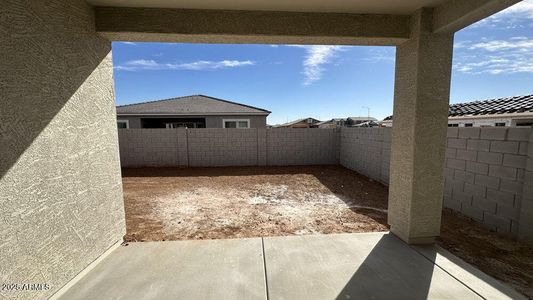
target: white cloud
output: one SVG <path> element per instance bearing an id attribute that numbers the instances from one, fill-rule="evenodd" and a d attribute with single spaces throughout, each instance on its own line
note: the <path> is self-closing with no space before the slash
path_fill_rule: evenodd
<path id="1" fill-rule="evenodd" d="M 533 51 L 533 40 L 529 40 L 528 38 L 524 37 L 514 37 L 509 39 L 509 41 L 503 40 L 498 40 L 487 42 L 481 43 L 477 43 L 470 46 L 469 49 L 481 49 L 492 52 L 504 50 Z"/>
<path id="2" fill-rule="evenodd" d="M 510 16 L 517 17 L 515 16 L 522 17 L 527 17 L 525 18 L 533 19 L 533 1 L 531 0 L 524 0 L 500 12 L 495 16 L 499 17 L 503 17 Z"/>
<path id="3" fill-rule="evenodd" d="M 474 27 L 485 27 L 505 29 L 525 28 L 529 24 L 530 28 L 533 24 L 529 21 L 533 19 L 533 0 L 524 0 L 494 15 L 484 19 L 471 26 Z"/>
<path id="4" fill-rule="evenodd" d="M 133 42 L 118 42 L 120 43 L 128 45 L 137 45 L 137 43 Z"/>
<path id="5" fill-rule="evenodd" d="M 291 47 L 296 47 L 305 49 L 306 55 L 303 64 L 304 69 L 303 70 L 304 77 L 303 85 L 310 85 L 315 82 L 321 79 L 324 71 L 324 65 L 330 63 L 333 58 L 334 58 L 336 53 L 345 49 L 341 46 L 317 45 L 312 46 L 296 45 L 288 45 Z"/>
<path id="6" fill-rule="evenodd" d="M 368 47 L 367 51 L 366 56 L 361 59 L 362 61 L 370 63 L 394 63 L 395 59 L 395 52 L 394 48 L 390 47 Z"/>
<path id="7" fill-rule="evenodd" d="M 502 74 L 525 73 L 533 73 L 533 40 L 522 36 L 517 37 L 512 37 L 506 40 L 498 40 L 475 43 L 469 42 L 464 45 L 455 55 L 454 69 L 459 72 L 473 74 Z"/>
<path id="8" fill-rule="evenodd" d="M 162 63 L 151 60 L 140 59 L 138 60 L 132 60 L 118 66 L 114 69 L 121 70 L 129 71 L 144 70 L 197 70 L 195 71 L 204 70 L 210 70 L 231 68 L 255 65 L 254 61 L 247 60 L 245 61 L 233 60 L 211 61 L 203 61 L 203 60 L 187 63 L 181 63 L 177 64 L 171 63 Z"/>

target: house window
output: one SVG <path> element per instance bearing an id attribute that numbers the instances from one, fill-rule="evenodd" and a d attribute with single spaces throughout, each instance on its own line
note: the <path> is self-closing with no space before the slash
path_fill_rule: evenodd
<path id="1" fill-rule="evenodd" d="M 117 128 L 120 129 L 128 129 L 129 127 L 129 120 L 117 120 Z"/>
<path id="2" fill-rule="evenodd" d="M 200 122 L 175 122 L 171 123 L 165 123 L 165 128 L 169 129 L 172 128 L 205 128 L 204 124 Z"/>
<path id="3" fill-rule="evenodd" d="M 503 127 L 506 126 L 506 123 L 500 122 L 499 123 L 495 123 L 495 126 L 499 127 Z"/>
<path id="4" fill-rule="evenodd" d="M 250 128 L 250 123 L 249 119 L 224 119 L 223 122 L 223 128 Z"/>
<path id="5" fill-rule="evenodd" d="M 459 124 L 448 124 L 448 127 L 458 127 Z"/>
<path id="6" fill-rule="evenodd" d="M 465 122 L 464 127 L 473 127 L 473 123 L 466 123 Z"/>

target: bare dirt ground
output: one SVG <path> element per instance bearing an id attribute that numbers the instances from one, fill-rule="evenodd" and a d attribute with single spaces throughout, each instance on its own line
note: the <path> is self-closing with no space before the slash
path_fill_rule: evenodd
<path id="1" fill-rule="evenodd" d="M 126 241 L 142 241 L 232 238 L 323 233 L 386 231 L 387 189 L 381 184 L 347 169 L 334 166 L 318 167 L 245 168 L 235 167 L 228 168 L 152 169 L 123 169 L 123 179 L 127 220 L 127 230 Z"/>
<path id="2" fill-rule="evenodd" d="M 444 209 L 443 212 L 441 235 L 437 242 L 441 246 L 470 264 L 474 265 L 479 269 L 495 278 L 508 284 L 531 299 L 533 299 L 533 248 L 510 237 L 495 233 L 481 226 L 476 222 L 470 219 L 448 209 Z"/>
<path id="3" fill-rule="evenodd" d="M 357 173 L 339 166 L 300 166 L 296 167 L 270 167 L 266 168 L 246 167 L 212 168 L 157 168 L 123 169 L 123 180 L 127 230 L 125 242 L 170 240 L 234 238 L 266 236 L 384 231 L 388 230 L 386 219 L 388 188 Z M 475 222 L 448 210 L 443 210 L 442 236 L 438 240 L 439 245 L 488 274 L 508 284 L 533 299 L 533 249 L 508 237 L 502 236 L 483 228 Z"/>

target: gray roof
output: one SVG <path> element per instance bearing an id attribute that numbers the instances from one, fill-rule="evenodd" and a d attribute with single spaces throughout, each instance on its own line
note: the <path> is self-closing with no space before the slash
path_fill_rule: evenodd
<path id="1" fill-rule="evenodd" d="M 289 126 L 302 122 L 309 120 L 307 119 L 311 119 L 313 120 L 311 124 L 316 124 L 320 122 L 321 121 L 310 117 L 306 118 L 303 118 L 292 121 L 286 123 L 275 125 L 273 126 L 276 127 L 285 127 Z"/>
<path id="2" fill-rule="evenodd" d="M 377 121 L 377 119 L 372 117 L 348 117 L 348 119 L 355 121 L 369 121 L 367 120 L 373 121 Z"/>
<path id="3" fill-rule="evenodd" d="M 480 115 L 491 115 L 509 113 L 518 113 L 533 112 L 533 95 L 524 95 L 522 96 L 514 96 L 502 98 L 483 100 L 463 103 L 451 104 L 449 107 L 449 117 Z M 383 121 L 393 120 L 393 116 L 388 116 Z"/>
<path id="4" fill-rule="evenodd" d="M 322 124 L 332 123 L 340 121 L 346 121 L 346 119 L 342 118 L 335 118 L 328 120 L 319 122 L 314 125 L 324 125 Z"/>
<path id="5" fill-rule="evenodd" d="M 271 111 L 247 105 L 203 95 L 192 95 L 167 99 L 124 105 L 116 107 L 117 115 L 268 115 Z"/>
<path id="6" fill-rule="evenodd" d="M 487 115 L 508 113 L 512 113 L 533 112 L 533 95 L 526 95 L 524 96 L 518 96 L 486 100 L 463 103 L 451 104 L 449 110 L 449 116 L 478 115 Z"/>

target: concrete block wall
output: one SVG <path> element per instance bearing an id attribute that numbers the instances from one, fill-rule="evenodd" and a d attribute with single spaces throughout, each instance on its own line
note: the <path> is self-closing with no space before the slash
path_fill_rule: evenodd
<path id="1" fill-rule="evenodd" d="M 527 158 L 525 171 L 524 178 L 520 211 L 519 225 L 518 232 L 518 236 L 522 239 L 527 241 L 533 244 L 533 130 L 529 136 L 529 140 L 527 152 Z M 523 149 L 518 150 L 523 152 Z"/>
<path id="2" fill-rule="evenodd" d="M 510 233 L 523 239 L 533 241 L 533 128 L 449 128 L 447 144 L 444 195 L 444 206 L 460 212 L 499 232 Z M 342 165 L 388 185 L 391 132 L 391 128 L 343 128 L 341 132 L 340 161 Z"/>
<path id="3" fill-rule="evenodd" d="M 342 128 L 340 132 L 340 164 L 345 167 L 356 171 L 371 178 L 387 184 L 389 180 L 390 150 L 391 146 L 391 135 L 392 131 L 388 128 Z"/>
<path id="4" fill-rule="evenodd" d="M 501 232 L 517 234 L 520 226 L 520 211 L 521 211 L 528 146 L 532 128 L 448 128 L 448 143 L 445 174 L 444 206 L 459 211 L 468 216 L 481 222 L 492 229 Z"/>
<path id="5" fill-rule="evenodd" d="M 194 167 L 238 166 L 249 166 L 258 164 L 258 133 L 257 129 L 234 129 L 212 128 L 204 129 L 187 129 L 188 135 L 187 139 L 189 162 L 189 166 Z"/>
<path id="6" fill-rule="evenodd" d="M 120 157 L 122 166 L 128 166 L 132 167 L 147 166 L 159 167 L 170 166 L 187 166 L 187 157 L 183 155 L 184 150 L 186 153 L 186 144 L 177 142 L 180 140 L 186 141 L 185 129 L 145 129 L 141 130 L 133 129 L 119 130 L 119 145 Z"/>
<path id="7" fill-rule="evenodd" d="M 145 166 L 160 167 L 171 166 L 186 167 L 247 166 L 262 166 L 339 164 L 339 131 L 334 129 L 294 129 L 290 128 L 272 129 L 257 128 L 241 129 L 207 128 L 209 129 L 123 129 L 119 130 L 119 137 L 121 164 L 124 167 L 141 167 Z"/>
<path id="8" fill-rule="evenodd" d="M 267 164 L 274 166 L 297 165 L 318 165 L 339 164 L 337 152 L 339 135 L 339 131 L 335 129 L 287 128 L 277 128 L 267 130 Z"/>

